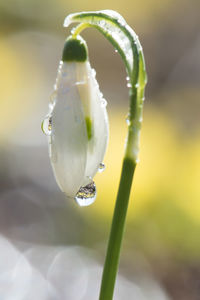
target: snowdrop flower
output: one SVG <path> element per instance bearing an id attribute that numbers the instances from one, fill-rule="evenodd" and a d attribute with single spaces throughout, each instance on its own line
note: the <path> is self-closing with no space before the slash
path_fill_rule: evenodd
<path id="1" fill-rule="evenodd" d="M 104 166 L 102 163 L 106 149 L 108 138 L 108 121 L 106 109 L 106 101 L 100 91 L 95 76 L 95 71 L 92 69 L 88 60 L 88 53 L 85 41 L 79 36 L 75 38 L 69 37 L 65 43 L 62 58 L 59 67 L 54 92 L 49 107 L 49 112 L 42 124 L 42 129 L 48 136 L 50 158 L 54 174 L 57 182 L 62 191 L 70 198 L 75 198 L 79 205 L 83 206 L 91 204 L 95 200 L 96 194 L 96 188 L 92 179 L 98 170 L 102 170 Z"/>

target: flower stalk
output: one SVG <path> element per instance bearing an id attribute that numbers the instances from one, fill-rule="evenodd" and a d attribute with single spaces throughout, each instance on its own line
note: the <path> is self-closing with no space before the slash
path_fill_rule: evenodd
<path id="1" fill-rule="evenodd" d="M 126 218 L 132 182 L 133 177 L 136 165 L 133 160 L 127 157 L 124 157 L 122 168 L 121 176 L 115 208 L 113 216 L 112 224 L 108 244 L 107 251 L 102 278 L 101 287 L 99 298 L 99 300 L 111 300 L 113 297 L 114 288 L 118 269 L 120 253 Z"/>

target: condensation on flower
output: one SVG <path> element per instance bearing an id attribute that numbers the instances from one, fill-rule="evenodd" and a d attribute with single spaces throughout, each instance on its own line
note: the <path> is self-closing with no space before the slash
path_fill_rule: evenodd
<path id="1" fill-rule="evenodd" d="M 77 40 L 69 39 L 67 40 L 64 48 L 63 57 L 60 62 L 55 86 L 49 106 L 49 112 L 42 124 L 43 131 L 47 134 L 49 145 L 49 153 L 52 166 L 57 183 L 63 192 L 70 198 L 75 198 L 79 205 L 83 206 L 91 204 L 95 200 L 96 194 L 96 189 L 93 178 L 97 171 L 101 168 L 107 145 L 108 137 L 108 121 L 106 107 L 106 101 L 100 91 L 95 76 L 95 72 L 91 67 L 86 55 L 79 48 L 78 43 L 82 48 L 86 47 L 85 43 L 79 36 Z M 79 51 L 73 51 L 74 45 L 70 46 L 73 42 Z"/>

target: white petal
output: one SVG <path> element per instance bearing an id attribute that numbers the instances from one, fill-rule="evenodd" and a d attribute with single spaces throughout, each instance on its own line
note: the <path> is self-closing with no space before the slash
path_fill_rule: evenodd
<path id="1" fill-rule="evenodd" d="M 56 102 L 52 112 L 52 131 L 50 139 L 50 143 L 51 161 L 55 176 L 58 184 L 62 190 L 68 197 L 74 197 L 83 183 L 83 180 L 85 172 L 87 149 L 87 136 L 85 120 L 83 109 L 76 83 L 76 63 L 70 62 L 72 63 L 63 63 L 59 70 L 56 86 L 57 90 L 56 97 Z"/>
<path id="2" fill-rule="evenodd" d="M 93 178 L 98 170 L 100 164 L 103 160 L 107 146 L 108 138 L 108 120 L 106 106 L 106 101 L 103 96 L 99 89 L 99 86 L 96 80 L 95 75 L 95 71 L 93 70 L 88 61 L 87 65 L 88 81 L 91 101 L 90 108 L 90 113 L 92 124 L 92 138 L 88 141 L 87 160 L 86 168 L 85 173 L 85 181 L 87 185 L 87 178 Z"/>
<path id="3" fill-rule="evenodd" d="M 95 71 L 91 69 L 89 62 L 80 63 L 76 62 L 61 63 L 58 72 L 54 95 L 56 99 L 51 108 L 49 113 L 51 117 L 51 134 L 49 138 L 49 149 L 52 165 L 57 182 L 63 192 L 70 197 L 75 197 L 81 186 L 87 185 L 91 180 L 98 170 L 100 164 L 103 160 L 107 145 L 108 137 L 108 121 L 105 102 L 100 92 L 98 84 L 95 78 Z M 87 129 L 86 118 L 91 124 L 91 135 L 90 137 Z"/>

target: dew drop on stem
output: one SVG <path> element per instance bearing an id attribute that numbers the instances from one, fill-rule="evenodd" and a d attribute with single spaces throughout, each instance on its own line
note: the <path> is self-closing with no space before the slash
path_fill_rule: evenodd
<path id="1" fill-rule="evenodd" d="M 129 127 L 130 124 L 130 120 L 129 115 L 126 119 L 126 122 Z"/>

